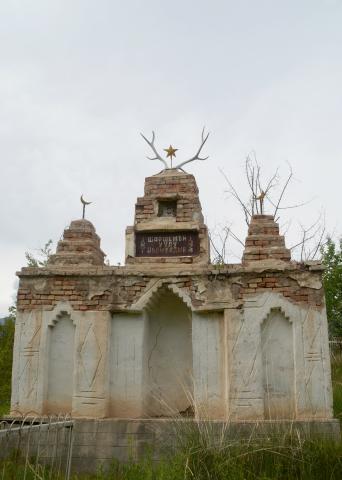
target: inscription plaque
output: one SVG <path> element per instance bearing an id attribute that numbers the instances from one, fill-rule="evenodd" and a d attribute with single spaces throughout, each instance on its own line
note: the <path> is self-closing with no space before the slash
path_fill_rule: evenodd
<path id="1" fill-rule="evenodd" d="M 136 233 L 135 239 L 136 241 L 136 257 L 158 257 L 181 256 L 191 256 L 199 254 L 199 239 L 198 232 L 194 231 L 179 231 L 177 232 L 142 232 Z"/>

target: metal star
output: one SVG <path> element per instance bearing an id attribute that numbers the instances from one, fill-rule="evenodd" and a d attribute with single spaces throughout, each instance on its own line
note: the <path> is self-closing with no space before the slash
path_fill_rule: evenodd
<path id="1" fill-rule="evenodd" d="M 173 148 L 171 144 L 167 149 L 164 149 L 165 152 L 167 152 L 167 157 L 170 157 L 172 162 L 172 158 L 176 156 L 176 151 L 178 151 L 178 149 Z"/>

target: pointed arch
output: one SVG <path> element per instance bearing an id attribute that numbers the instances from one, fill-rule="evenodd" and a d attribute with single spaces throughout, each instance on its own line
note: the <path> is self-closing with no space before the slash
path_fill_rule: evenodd
<path id="1" fill-rule="evenodd" d="M 243 306 L 251 311 L 255 310 L 256 314 L 255 317 L 255 321 L 259 322 L 260 326 L 266 319 L 271 312 L 279 309 L 291 324 L 297 318 L 301 318 L 300 312 L 305 312 L 306 308 L 305 306 L 297 305 L 292 304 L 288 299 L 278 292 L 270 291 L 272 292 L 264 292 L 261 294 L 257 294 L 246 299 Z"/>
<path id="2" fill-rule="evenodd" d="M 71 413 L 72 409 L 72 400 L 74 388 L 74 368 L 75 346 L 75 323 L 72 318 L 71 306 L 63 304 L 58 306 L 55 311 L 51 316 L 48 323 L 48 363 L 46 383 L 47 387 L 45 409 L 46 413 L 56 414 L 63 413 Z"/>
<path id="3" fill-rule="evenodd" d="M 270 307 L 270 308 L 268 312 L 261 321 L 261 328 L 265 323 L 265 322 L 269 321 L 275 313 L 278 313 L 282 315 L 288 322 L 293 323 L 293 321 L 289 315 L 286 315 L 286 313 L 282 307 L 280 306 L 278 307 Z"/>
<path id="4" fill-rule="evenodd" d="M 131 310 L 139 311 L 150 308 L 163 291 L 167 289 L 172 292 L 181 299 L 188 308 L 192 311 L 192 304 L 190 296 L 183 290 L 176 285 L 177 284 L 172 283 L 172 279 L 161 279 L 156 281 L 152 281 L 146 289 L 145 293 L 140 297 L 138 301 L 131 305 Z"/>
<path id="5" fill-rule="evenodd" d="M 170 285 L 161 283 L 150 297 L 144 308 L 146 323 L 146 330 L 144 351 L 145 365 L 145 384 L 144 406 L 145 414 L 152 417 L 159 416 L 170 416 L 184 412 L 188 414 L 192 411 L 193 385 L 192 342 L 192 317 L 191 310 L 185 302 L 177 289 L 170 288 Z"/>
<path id="6" fill-rule="evenodd" d="M 76 323 L 74 315 L 74 311 L 69 302 L 59 302 L 51 312 L 48 318 L 48 323 L 46 324 L 50 327 L 54 327 L 62 318 L 68 317 L 74 326 L 75 327 L 76 327 Z"/>
<path id="7" fill-rule="evenodd" d="M 294 359 L 293 324 L 286 315 L 281 307 L 275 307 L 270 309 L 268 313 L 261 323 L 261 346 L 263 377 L 264 403 L 264 412 L 265 418 L 270 420 L 279 419 L 293 419 L 295 416 L 295 382 Z"/>

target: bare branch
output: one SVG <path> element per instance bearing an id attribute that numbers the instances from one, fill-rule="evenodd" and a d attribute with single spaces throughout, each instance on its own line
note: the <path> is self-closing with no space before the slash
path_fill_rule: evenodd
<path id="1" fill-rule="evenodd" d="M 209 232 L 209 238 L 210 244 L 212 247 L 216 255 L 215 260 L 214 258 L 214 263 L 223 263 L 222 260 L 222 256 L 215 244 L 213 240 L 211 232 Z"/>
<path id="2" fill-rule="evenodd" d="M 249 225 L 252 214 L 250 210 L 248 209 L 246 204 L 242 201 L 239 195 L 234 187 L 226 175 L 223 170 L 219 169 L 219 170 L 224 177 L 228 184 L 230 188 L 229 193 L 234 196 L 234 197 L 238 202 L 242 208 L 244 212 L 246 224 Z"/>
<path id="3" fill-rule="evenodd" d="M 276 215 L 283 197 L 290 181 L 293 175 L 292 169 L 290 169 L 290 174 L 287 179 L 282 190 L 277 202 L 274 213 L 273 214 L 274 218 Z"/>
<path id="4" fill-rule="evenodd" d="M 168 170 L 168 166 L 166 161 L 161 156 L 157 151 L 154 145 L 155 137 L 155 133 L 156 132 L 152 131 L 152 138 L 150 142 L 141 132 L 142 139 L 143 138 L 151 148 L 153 151 L 155 155 L 155 157 L 146 157 L 150 160 L 160 160 L 163 164 L 166 170 L 167 168 Z"/>
<path id="5" fill-rule="evenodd" d="M 234 234 L 232 230 L 230 228 L 230 232 L 229 232 L 232 238 L 239 243 L 244 247 L 245 247 L 245 245 L 243 241 L 235 234 Z"/>
<path id="6" fill-rule="evenodd" d="M 323 239 L 326 235 L 325 218 L 323 215 L 323 222 L 322 219 L 322 211 L 316 220 L 307 228 L 300 224 L 301 229 L 302 233 L 301 240 L 290 248 L 291 251 L 299 247 L 300 247 L 300 261 L 313 260 L 317 255 L 320 249 L 323 244 Z M 313 243 L 313 247 L 310 249 L 310 243 Z"/>
<path id="7" fill-rule="evenodd" d="M 307 205 L 312 202 L 313 198 L 305 202 L 297 204 L 291 205 L 290 205 L 283 207 L 278 206 L 278 210 L 285 210 L 289 209 L 298 208 Z M 270 202 L 272 206 L 276 207 L 276 205 L 268 196 L 267 198 L 269 202 Z"/>
<path id="8" fill-rule="evenodd" d="M 201 138 L 201 143 L 199 148 L 195 155 L 191 158 L 187 160 L 182 162 L 173 168 L 178 169 L 179 169 L 185 165 L 193 161 L 197 160 L 204 161 L 208 159 L 210 157 L 209 156 L 201 158 L 200 155 L 199 157 L 201 151 L 209 136 L 210 132 L 208 132 L 205 136 L 204 131 L 205 133 L 205 128 L 204 126 L 202 131 Z"/>

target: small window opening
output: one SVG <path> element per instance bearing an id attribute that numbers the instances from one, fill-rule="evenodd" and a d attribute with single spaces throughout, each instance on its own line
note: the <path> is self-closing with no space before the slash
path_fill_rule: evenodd
<path id="1" fill-rule="evenodd" d="M 176 216 L 177 208 L 177 201 L 159 201 L 158 210 L 158 216 L 163 217 L 174 217 Z"/>

